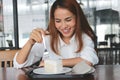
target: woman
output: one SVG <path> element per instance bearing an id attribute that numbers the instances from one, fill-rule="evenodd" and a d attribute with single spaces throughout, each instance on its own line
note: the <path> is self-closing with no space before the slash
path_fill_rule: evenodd
<path id="1" fill-rule="evenodd" d="M 31 34 L 29 39 L 22 49 L 15 55 L 14 60 L 14 67 L 19 68 L 20 68 L 32 65 L 34 63 L 39 60 L 42 55 L 44 51 L 42 35 L 45 36 L 45 40 L 47 48 L 49 52 L 49 57 L 53 59 L 62 59 L 63 66 L 67 66 L 72 67 L 78 63 L 82 61 L 84 61 L 88 64 L 92 66 L 98 63 L 98 58 L 96 54 L 95 47 L 96 36 L 90 27 L 84 15 L 82 10 L 76 0 L 56 0 L 53 4 L 51 8 L 50 15 L 50 20 L 49 25 L 47 30 L 45 30 L 38 28 L 33 30 Z M 44 66 L 44 61 L 45 60 L 41 61 L 39 66 Z"/>

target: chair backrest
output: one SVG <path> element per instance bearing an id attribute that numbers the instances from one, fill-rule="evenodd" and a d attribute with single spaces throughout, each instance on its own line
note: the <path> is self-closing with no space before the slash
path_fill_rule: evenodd
<path id="1" fill-rule="evenodd" d="M 0 51 L 0 67 L 13 67 L 13 60 L 15 53 L 19 50 L 3 50 L 5 51 Z"/>
<path id="2" fill-rule="evenodd" d="M 98 50 L 99 64 L 100 65 L 120 65 L 120 48 L 99 48 Z"/>

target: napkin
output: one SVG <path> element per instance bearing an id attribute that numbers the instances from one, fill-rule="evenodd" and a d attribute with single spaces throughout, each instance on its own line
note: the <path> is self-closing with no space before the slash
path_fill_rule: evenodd
<path id="1" fill-rule="evenodd" d="M 83 74 L 87 73 L 91 71 L 93 67 L 92 67 L 89 65 L 84 61 L 77 63 L 74 67 L 73 65 L 72 71 L 73 73 L 78 74 Z"/>

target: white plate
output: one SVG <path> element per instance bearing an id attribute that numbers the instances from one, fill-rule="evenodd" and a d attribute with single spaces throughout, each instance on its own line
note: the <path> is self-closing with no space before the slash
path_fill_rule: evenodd
<path id="1" fill-rule="evenodd" d="M 71 71 L 71 68 L 65 67 L 63 67 L 63 71 L 62 72 L 54 73 L 46 73 L 44 69 L 44 67 L 42 68 L 38 68 L 33 70 L 34 73 L 39 74 L 63 74 Z"/>

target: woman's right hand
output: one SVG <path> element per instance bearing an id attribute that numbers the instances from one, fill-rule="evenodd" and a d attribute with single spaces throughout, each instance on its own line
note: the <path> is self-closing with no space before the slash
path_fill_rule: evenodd
<path id="1" fill-rule="evenodd" d="M 44 30 L 41 28 L 35 28 L 37 29 L 33 29 L 30 35 L 30 39 L 29 40 L 31 44 L 34 44 L 35 42 L 40 43 L 42 42 L 42 35 L 44 35 L 48 33 L 48 32 Z"/>
<path id="2" fill-rule="evenodd" d="M 35 28 L 37 29 L 33 29 L 32 33 L 31 31 L 30 37 L 28 41 L 19 52 L 16 58 L 16 60 L 19 64 L 23 64 L 27 59 L 31 49 L 35 42 L 40 43 L 42 42 L 42 34 L 44 37 L 47 33 L 48 35 L 48 31 L 46 31 L 40 28 Z"/>

